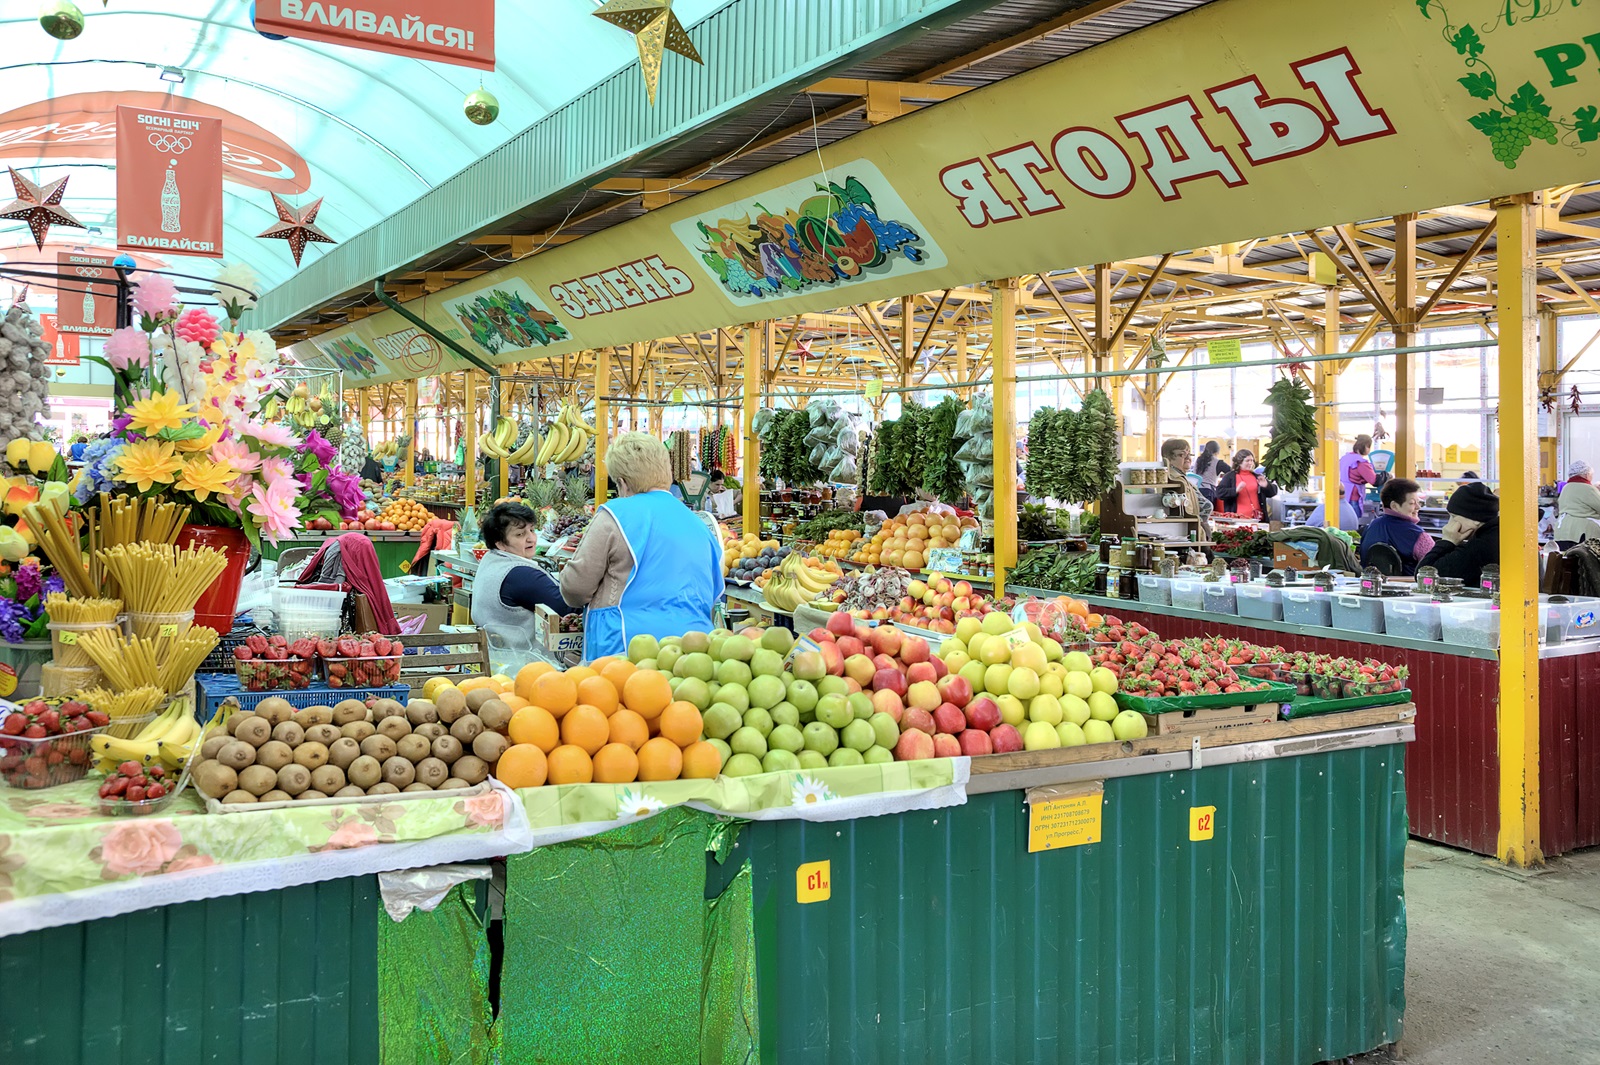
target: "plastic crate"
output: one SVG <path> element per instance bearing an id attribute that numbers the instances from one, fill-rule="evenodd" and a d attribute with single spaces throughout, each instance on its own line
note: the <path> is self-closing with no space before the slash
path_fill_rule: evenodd
<path id="1" fill-rule="evenodd" d="M 1137 577 L 1139 601 L 1159 605 L 1171 605 L 1173 578 L 1147 573 L 1139 573 Z"/>
<path id="2" fill-rule="evenodd" d="M 1385 633 L 1385 628 L 1383 599 L 1349 594 L 1335 593 L 1330 596 L 1330 608 L 1333 627 L 1372 633 Z"/>
<path id="3" fill-rule="evenodd" d="M 1204 585 L 1202 609 L 1208 613 L 1237 615 L 1238 611 L 1236 590 L 1237 585 L 1225 582 L 1215 582 Z"/>
<path id="4" fill-rule="evenodd" d="M 280 587 L 274 591 L 273 608 L 277 631 L 292 641 L 305 637 L 333 638 L 339 635 L 346 593 L 338 590 L 331 591 L 288 587 Z"/>
<path id="5" fill-rule="evenodd" d="M 264 693 L 287 690 L 303 690 L 311 686 L 318 674 L 317 660 L 315 655 L 303 657 L 291 655 L 285 660 L 275 660 L 256 658 L 242 661 L 235 658 L 232 662 L 234 674 L 242 689 L 252 693 Z"/>
<path id="6" fill-rule="evenodd" d="M 234 666 L 233 649 L 243 643 L 252 635 L 265 635 L 264 630 L 252 624 L 237 626 L 229 633 L 221 637 L 218 644 L 208 655 L 197 672 L 204 673 L 220 673 L 232 670 Z"/>
<path id="7" fill-rule="evenodd" d="M 1198 611 L 1204 609 L 1204 594 L 1207 583 L 1199 578 L 1174 578 L 1170 582 L 1171 606 Z"/>
<path id="8" fill-rule="evenodd" d="M 1284 588 L 1282 592 L 1282 621 L 1298 625 L 1328 627 L 1332 626 L 1331 607 L 1331 594 L 1308 587 Z"/>
<path id="9" fill-rule="evenodd" d="M 304 690 L 249 692 L 243 690 L 232 673 L 209 673 L 197 676 L 196 710 L 200 720 L 207 721 L 226 698 L 235 697 L 243 710 L 250 710 L 268 697 L 281 697 L 297 708 L 319 705 L 333 705 L 345 699 L 388 698 L 404 703 L 411 698 L 411 689 L 406 683 L 377 688 L 331 688 L 319 682 Z"/>
<path id="10" fill-rule="evenodd" d="M 1280 621 L 1284 619 L 1284 588 L 1263 584 L 1248 583 L 1235 586 L 1238 614 L 1242 617 L 1263 620 Z"/>
<path id="11" fill-rule="evenodd" d="M 340 692 L 356 685 L 363 676 L 370 680 L 381 679 L 391 684 L 399 682 L 403 653 L 386 656 L 346 657 L 326 657 L 321 659 L 321 673 L 324 683 Z"/>
<path id="12" fill-rule="evenodd" d="M 1441 638 L 1444 642 L 1462 646 L 1486 649 L 1496 649 L 1499 643 L 1500 617 L 1498 606 L 1490 601 L 1467 599 L 1438 604 L 1440 616 Z"/>
<path id="13" fill-rule="evenodd" d="M 1437 641 L 1442 640 L 1441 605 L 1421 596 L 1382 599 L 1385 632 L 1390 635 L 1422 641 Z"/>
<path id="14" fill-rule="evenodd" d="M 90 741 L 93 736 L 107 732 L 113 725 L 106 725 L 74 732 L 30 739 L 22 736 L 0 736 L 0 784 L 10 788 L 34 790 L 77 781 L 86 775 L 94 759 Z M 58 752 L 63 758 L 54 764 L 48 764 L 48 756 Z M 32 764 L 35 756 L 43 756 L 42 764 Z"/>
<path id="15" fill-rule="evenodd" d="M 1551 643 L 1574 641 L 1600 638 L 1600 598 L 1576 596 L 1560 596 L 1553 599 L 1541 597 L 1539 611 L 1542 638 Z"/>

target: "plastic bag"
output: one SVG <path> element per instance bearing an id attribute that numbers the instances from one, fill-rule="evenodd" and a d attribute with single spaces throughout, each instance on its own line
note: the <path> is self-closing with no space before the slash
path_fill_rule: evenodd
<path id="1" fill-rule="evenodd" d="M 958 449 L 955 456 L 958 461 L 971 462 L 981 462 L 992 461 L 994 453 L 992 435 L 986 433 L 972 437 Z"/>
<path id="2" fill-rule="evenodd" d="M 753 432 L 764 440 L 775 417 L 775 411 L 765 408 L 756 411 L 751 423 Z"/>
<path id="3" fill-rule="evenodd" d="M 830 421 L 837 413 L 836 404 L 825 400 L 810 404 L 807 409 L 809 425 L 814 428 Z"/>
<path id="4" fill-rule="evenodd" d="M 962 472 L 965 483 L 970 489 L 976 486 L 992 487 L 994 480 L 994 471 L 992 462 L 987 463 L 979 462 L 962 462 L 958 460 L 958 464 Z"/>
<path id="5" fill-rule="evenodd" d="M 814 446 L 820 444 L 826 445 L 831 444 L 834 438 L 834 431 L 832 426 L 828 424 L 822 424 L 810 430 L 804 439 L 804 443 L 809 446 Z"/>
<path id="6" fill-rule="evenodd" d="M 820 468 L 823 464 L 823 460 L 827 452 L 828 448 L 826 444 L 817 444 L 811 450 L 808 457 L 808 460 L 811 466 Z"/>
<path id="7" fill-rule="evenodd" d="M 854 427 L 846 427 L 839 430 L 835 444 L 842 452 L 852 455 L 858 454 L 860 443 L 860 435 Z"/>
<path id="8" fill-rule="evenodd" d="M 838 464 L 831 468 L 831 480 L 838 482 L 852 482 L 859 476 L 858 467 L 854 456 L 843 453 Z"/>
<path id="9" fill-rule="evenodd" d="M 969 409 L 961 412 L 957 418 L 954 435 L 957 440 L 962 440 L 974 434 L 977 416 L 977 411 Z"/>

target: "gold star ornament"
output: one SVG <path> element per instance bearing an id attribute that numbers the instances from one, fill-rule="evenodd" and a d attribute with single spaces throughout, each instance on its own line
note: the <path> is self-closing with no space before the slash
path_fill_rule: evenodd
<path id="1" fill-rule="evenodd" d="M 323 199 L 319 198 L 303 208 L 294 208 L 274 192 L 272 197 L 279 220 L 278 224 L 259 234 L 259 238 L 286 239 L 298 268 L 305 246 L 310 242 L 337 243 L 314 224 Z"/>
<path id="2" fill-rule="evenodd" d="M 672 0 L 609 0 L 592 14 L 634 34 L 651 106 L 655 104 L 664 51 L 670 50 L 703 66 L 703 61 L 680 21 L 672 11 Z"/>
<path id="3" fill-rule="evenodd" d="M 59 206 L 64 196 L 64 192 L 69 176 L 43 186 L 35 184 L 22 176 L 13 168 L 9 172 L 15 192 L 15 199 L 0 209 L 0 219 L 19 219 L 27 222 L 38 248 L 41 252 L 51 226 L 59 224 L 82 229 L 86 227 L 69 212 Z"/>

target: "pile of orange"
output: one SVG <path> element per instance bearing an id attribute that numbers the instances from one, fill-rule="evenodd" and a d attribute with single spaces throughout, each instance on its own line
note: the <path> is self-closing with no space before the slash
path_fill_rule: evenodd
<path id="1" fill-rule="evenodd" d="M 940 504 L 932 504 L 926 510 L 888 519 L 870 539 L 854 541 L 850 560 L 857 563 L 899 567 L 913 572 L 920 571 L 925 564 L 928 552 L 936 548 L 959 546 L 959 540 L 963 530 L 979 525 L 974 518 L 957 516 L 953 509 Z"/>
<path id="2" fill-rule="evenodd" d="M 420 502 L 408 499 L 396 499 L 386 505 L 378 517 L 379 523 L 392 523 L 396 530 L 419 532 L 433 516 Z"/>
<path id="3" fill-rule="evenodd" d="M 511 683 L 514 712 L 509 725 L 510 745 L 495 766 L 495 776 L 512 788 L 583 783 L 623 783 L 716 777 L 721 771 L 722 757 L 717 747 L 703 739 L 701 712 L 689 702 L 674 701 L 667 673 L 638 669 L 623 657 L 608 657 L 563 672 L 542 661 L 523 666 Z"/>
<path id="4" fill-rule="evenodd" d="M 850 529 L 837 529 L 829 532 L 825 541 L 814 549 L 816 554 L 836 559 L 849 558 L 856 550 L 856 542 L 862 538 L 862 531 Z"/>

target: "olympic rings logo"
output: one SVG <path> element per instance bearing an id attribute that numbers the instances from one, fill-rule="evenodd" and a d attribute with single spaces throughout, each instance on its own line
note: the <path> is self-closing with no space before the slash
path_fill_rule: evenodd
<path id="1" fill-rule="evenodd" d="M 98 278 L 104 276 L 104 270 L 97 268 L 80 266 L 75 268 L 78 276 L 88 278 Z"/>
<path id="2" fill-rule="evenodd" d="M 192 147 L 193 141 L 188 137 L 151 132 L 147 136 L 148 143 L 163 154 L 180 155 Z"/>

